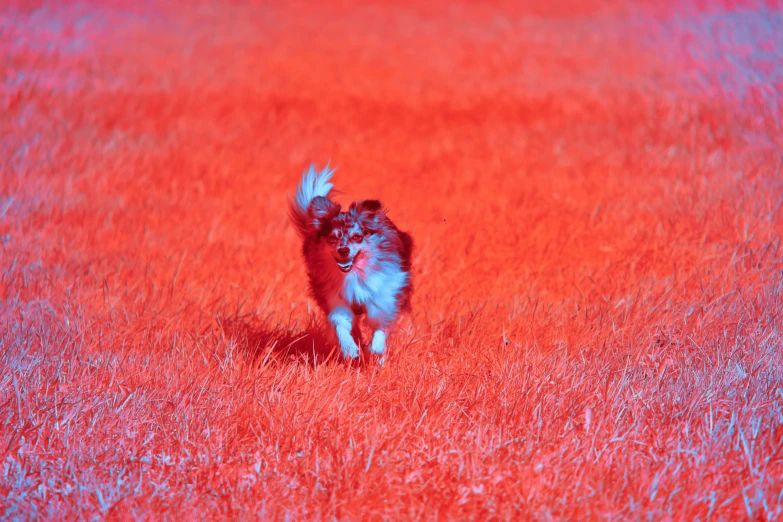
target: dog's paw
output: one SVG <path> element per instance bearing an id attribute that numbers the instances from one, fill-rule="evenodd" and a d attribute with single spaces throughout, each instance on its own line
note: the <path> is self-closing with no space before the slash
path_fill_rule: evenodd
<path id="1" fill-rule="evenodd" d="M 360 355 L 360 351 L 358 346 L 353 339 L 346 339 L 340 343 L 340 346 L 343 357 L 350 360 L 358 359 Z"/>
<path id="2" fill-rule="evenodd" d="M 382 358 L 385 352 L 386 344 L 386 334 L 381 330 L 376 330 L 373 334 L 372 340 L 370 346 L 370 351 L 376 356 Z"/>

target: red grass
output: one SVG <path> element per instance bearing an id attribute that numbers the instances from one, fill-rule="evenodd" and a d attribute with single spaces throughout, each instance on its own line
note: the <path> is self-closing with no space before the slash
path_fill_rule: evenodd
<path id="1" fill-rule="evenodd" d="M 677 7 L 592 1 L 568 8 L 571 2 L 492 3 L 332 3 L 143 5 L 7 3 L 0 13 L 0 239 L 0 346 L 0 516 L 159 518 L 379 519 L 662 518 L 689 519 L 783 518 L 783 327 L 781 123 L 783 79 L 781 13 L 775 6 L 681 4 Z M 320 316 L 309 301 L 298 241 L 286 218 L 286 199 L 307 163 L 331 161 L 345 199 L 381 196 L 396 223 L 416 237 L 414 310 L 391 341 L 392 359 L 383 370 L 356 369 L 328 360 Z"/>

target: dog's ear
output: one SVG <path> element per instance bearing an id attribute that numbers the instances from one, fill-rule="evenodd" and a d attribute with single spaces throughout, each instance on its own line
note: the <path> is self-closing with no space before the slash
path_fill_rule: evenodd
<path id="1" fill-rule="evenodd" d="M 383 211 L 383 207 L 381 202 L 377 200 L 364 200 L 357 203 L 357 207 L 360 213 L 365 213 L 374 214 Z"/>
<path id="2" fill-rule="evenodd" d="M 321 230 L 324 224 L 330 221 L 339 214 L 341 208 L 340 205 L 333 202 L 326 197 L 318 196 L 311 201 L 308 211 L 314 227 L 317 231 Z"/>
<path id="3" fill-rule="evenodd" d="M 377 200 L 363 200 L 353 204 L 353 210 L 358 216 L 363 228 L 374 232 L 380 229 L 386 212 L 381 202 Z"/>

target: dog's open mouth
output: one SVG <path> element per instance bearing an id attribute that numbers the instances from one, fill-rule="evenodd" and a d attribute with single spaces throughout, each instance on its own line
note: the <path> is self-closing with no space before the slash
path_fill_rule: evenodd
<path id="1" fill-rule="evenodd" d="M 342 262 L 336 259 L 335 260 L 338 266 L 341 270 L 342 271 L 346 273 L 350 271 L 353 265 L 353 259 Z"/>

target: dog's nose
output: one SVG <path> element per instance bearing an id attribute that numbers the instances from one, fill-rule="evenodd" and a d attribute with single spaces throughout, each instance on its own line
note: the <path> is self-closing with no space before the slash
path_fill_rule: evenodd
<path id="1" fill-rule="evenodd" d="M 337 251 L 339 255 L 344 257 L 349 255 L 349 248 L 345 247 L 339 247 Z"/>

